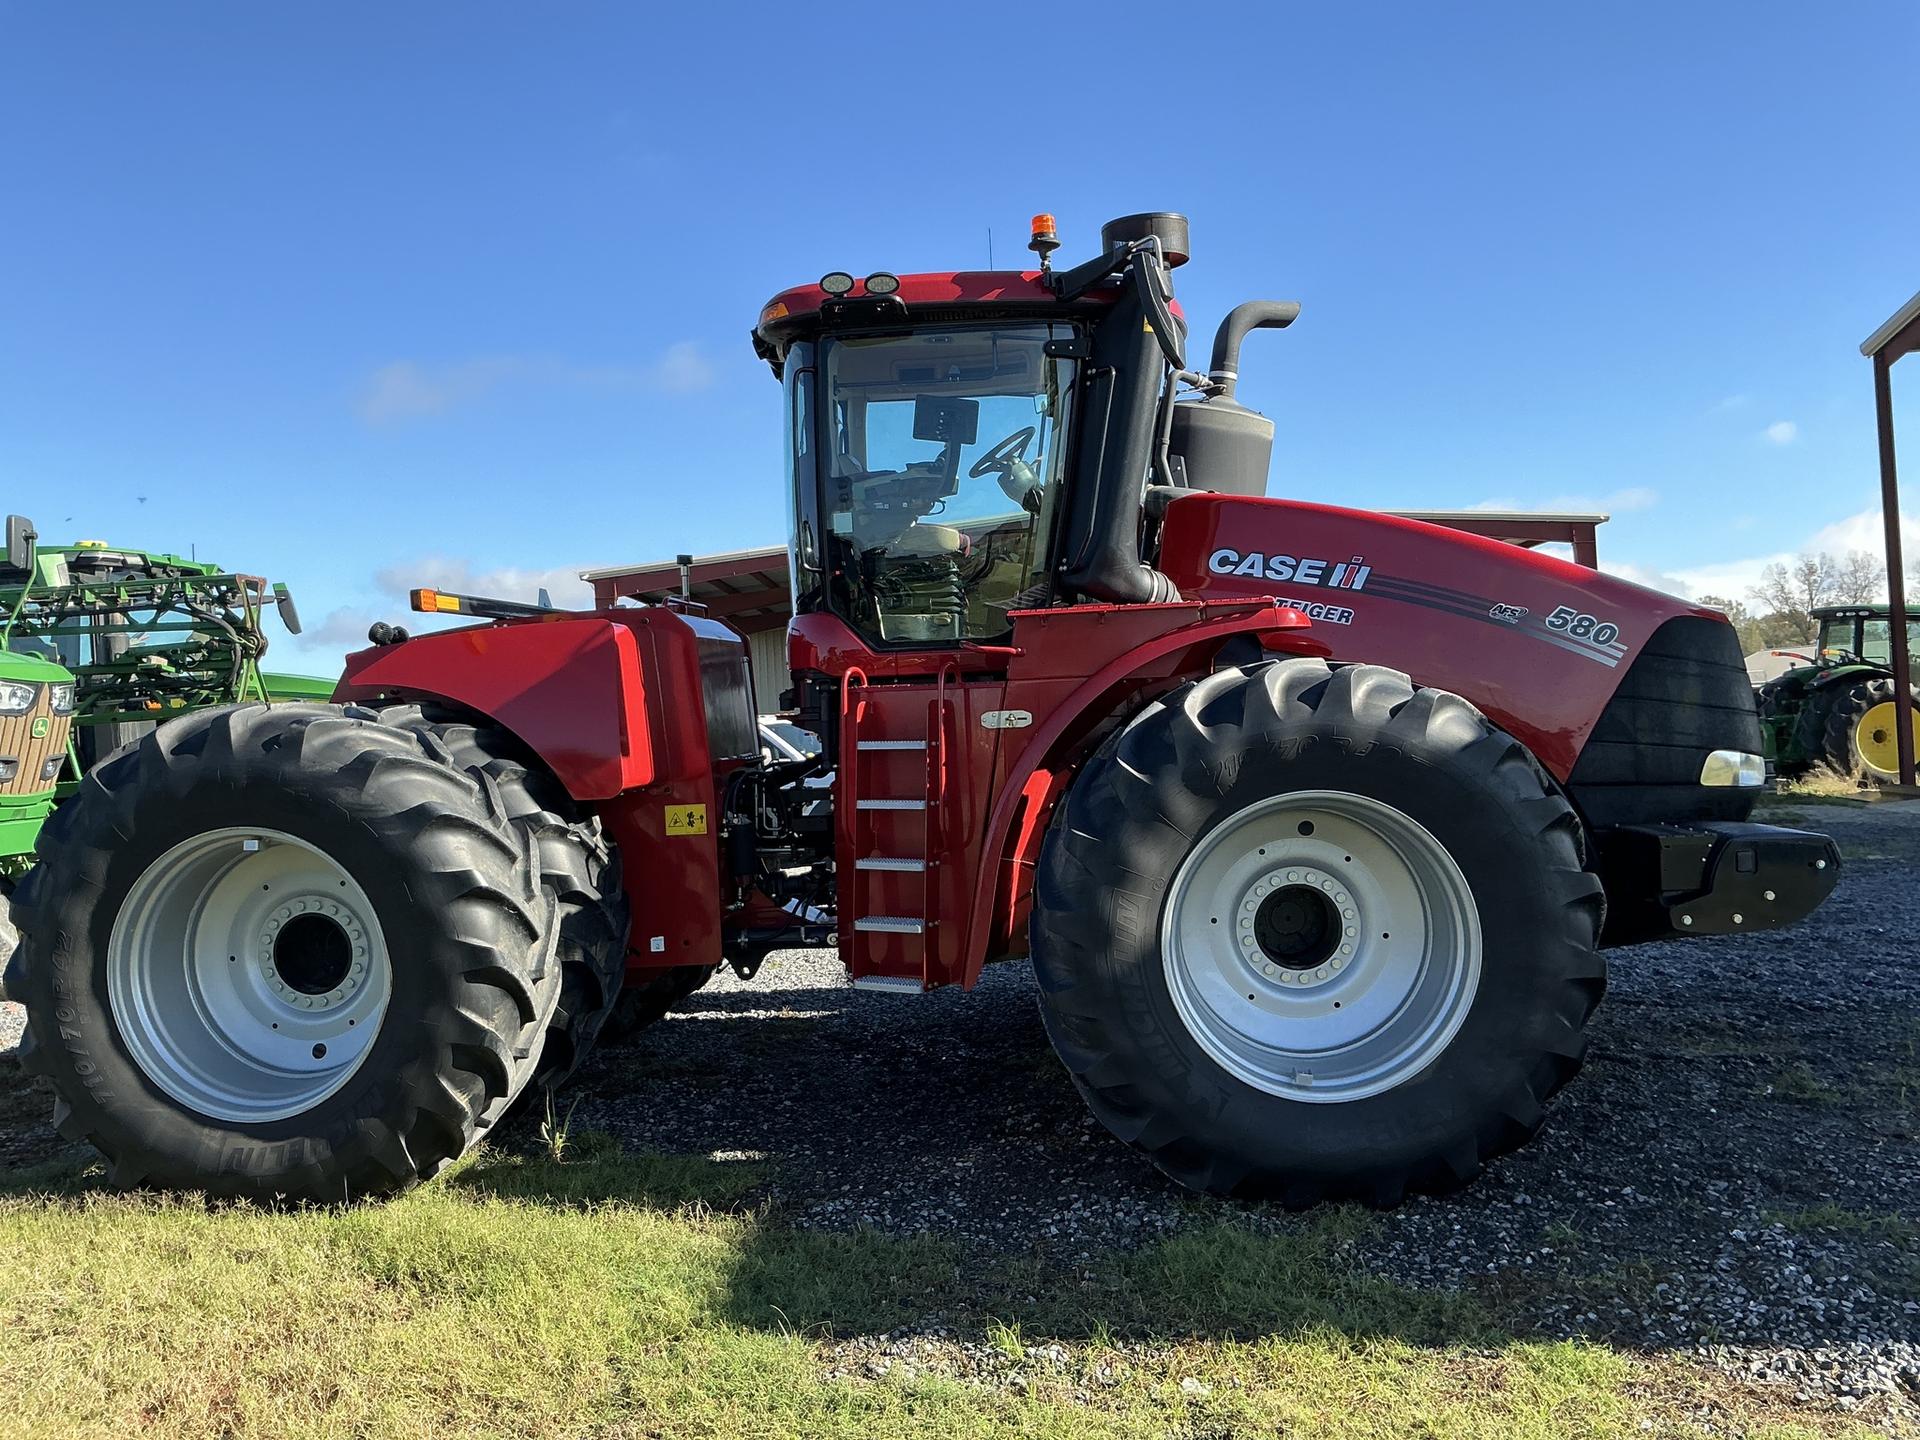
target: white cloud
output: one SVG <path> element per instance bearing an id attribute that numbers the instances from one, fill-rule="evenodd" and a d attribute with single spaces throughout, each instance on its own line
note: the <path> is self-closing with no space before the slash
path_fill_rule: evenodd
<path id="1" fill-rule="evenodd" d="M 1762 433 L 1766 442 L 1775 446 L 1785 446 L 1793 443 L 1798 435 L 1798 425 L 1794 422 L 1787 419 L 1769 424 Z"/>
<path id="2" fill-rule="evenodd" d="M 1744 393 L 1736 393 L 1725 397 L 1714 406 L 1711 413 L 1725 413 L 1743 409 L 1751 403 L 1751 397 Z"/>
<path id="3" fill-rule="evenodd" d="M 1657 591 L 1688 598 L 1688 589 L 1678 577 L 1661 572 L 1655 569 L 1630 562 L 1605 559 L 1600 564 L 1601 571 Z"/>
<path id="4" fill-rule="evenodd" d="M 358 406 L 362 418 L 372 424 L 390 423 L 441 414 L 477 402 L 503 390 L 534 388 L 687 394 L 710 387 L 716 372 L 696 343 L 688 341 L 671 344 L 658 361 L 644 366 L 585 366 L 553 356 L 521 355 L 486 356 L 438 364 L 399 359 L 377 368 L 363 387 Z"/>
<path id="5" fill-rule="evenodd" d="M 1879 555 L 1884 553 L 1885 531 L 1882 511 L 1876 507 L 1847 517 L 1817 530 L 1802 548 L 1813 553 L 1825 552 L 1840 556 L 1857 549 Z M 1920 519 L 1904 513 L 1901 520 L 1901 538 L 1904 557 L 1910 562 L 1920 556 Z"/>
<path id="6" fill-rule="evenodd" d="M 409 591 L 420 587 L 533 603 L 542 588 L 547 590 L 553 604 L 562 608 L 589 608 L 592 603 L 592 587 L 578 577 L 581 566 L 529 569 L 506 567 L 479 570 L 464 559 L 430 555 L 386 566 L 375 574 L 375 583 L 380 589 L 403 603 Z"/>
<path id="7" fill-rule="evenodd" d="M 1602 569 L 1691 598 L 1709 594 L 1745 600 L 1769 564 L 1790 564 L 1798 554 L 1828 553 L 1839 559 L 1855 549 L 1880 556 L 1885 546 L 1881 513 L 1877 508 L 1865 510 L 1817 528 L 1792 549 L 1678 568 L 1661 577 L 1659 582 L 1641 579 L 1641 568 L 1629 562 L 1604 562 Z M 1920 518 L 1910 514 L 1902 516 L 1902 546 L 1909 560 L 1920 555 Z"/>
<path id="8" fill-rule="evenodd" d="M 670 346 L 661 359 L 646 372 L 653 386 L 668 393 L 683 394 L 706 389 L 714 383 L 715 370 L 695 342 L 679 342 Z"/>
<path id="9" fill-rule="evenodd" d="M 1476 502 L 1466 508 L 1477 511 L 1500 511 L 1619 514 L 1650 509 L 1659 503 L 1659 492 L 1650 487 L 1638 486 L 1620 489 L 1597 498 L 1589 495 L 1559 495 L 1537 500 L 1521 500 L 1511 497 L 1490 497 Z"/>
<path id="10" fill-rule="evenodd" d="M 1769 564 L 1791 562 L 1792 552 L 1778 552 L 1681 568 L 1671 572 L 1679 587 L 1674 592 L 1691 598 L 1704 594 L 1713 594 L 1736 599 L 1745 599 L 1750 590 L 1759 583 L 1762 573 Z"/>
<path id="11" fill-rule="evenodd" d="M 304 648 L 338 650 L 356 649 L 365 645 L 367 628 L 379 617 L 373 612 L 354 607 L 338 607 L 329 612 L 318 625 L 307 627 L 299 638 Z"/>

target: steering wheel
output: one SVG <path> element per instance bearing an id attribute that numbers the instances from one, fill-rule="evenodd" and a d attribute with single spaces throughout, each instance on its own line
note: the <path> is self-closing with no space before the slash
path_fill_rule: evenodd
<path id="1" fill-rule="evenodd" d="M 1026 449 L 1036 435 L 1036 427 L 1029 425 L 1011 434 L 996 444 L 976 461 L 969 471 L 969 478 L 977 478 L 995 472 L 1003 472 L 1011 468 L 1012 464 L 1024 458 Z"/>

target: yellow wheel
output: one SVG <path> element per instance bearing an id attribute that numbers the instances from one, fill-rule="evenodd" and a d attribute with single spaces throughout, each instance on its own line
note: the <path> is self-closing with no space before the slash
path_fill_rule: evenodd
<path id="1" fill-rule="evenodd" d="M 1855 730 L 1854 748 L 1865 768 L 1874 773 L 1889 778 L 1897 778 L 1899 766 L 1896 703 L 1892 698 L 1875 703 L 1861 715 Z M 1916 753 L 1920 753 L 1920 715 L 1909 715 L 1909 727 L 1915 738 Z"/>

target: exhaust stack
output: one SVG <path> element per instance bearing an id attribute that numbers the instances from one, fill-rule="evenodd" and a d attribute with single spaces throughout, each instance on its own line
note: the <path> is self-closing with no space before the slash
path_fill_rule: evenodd
<path id="1" fill-rule="evenodd" d="M 1275 428 L 1273 421 L 1235 401 L 1240 348 L 1248 332 L 1263 328 L 1285 328 L 1299 315 L 1300 307 L 1296 302 L 1248 301 L 1234 308 L 1221 324 L 1214 340 L 1209 377 L 1216 388 L 1205 400 L 1181 402 L 1173 407 L 1167 453 L 1180 461 L 1188 488 L 1257 497 L 1265 493 Z"/>

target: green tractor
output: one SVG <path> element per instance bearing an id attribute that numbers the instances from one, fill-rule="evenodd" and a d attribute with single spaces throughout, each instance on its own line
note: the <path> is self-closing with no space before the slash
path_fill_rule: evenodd
<path id="1" fill-rule="evenodd" d="M 52 804 L 73 792 L 86 771 L 109 753 L 177 714 L 248 701 L 326 699 L 333 681 L 264 672 L 259 665 L 268 645 L 261 619 L 271 605 L 289 632 L 299 634 L 299 618 L 285 586 L 167 553 L 112 547 L 95 540 L 42 548 L 24 518 L 10 517 L 8 565 L 0 571 L 0 613 L 8 616 L 0 679 L 47 686 L 60 709 L 48 708 L 49 737 L 57 729 L 61 765 L 41 764 L 49 783 L 27 797 L 0 783 L 0 873 L 30 866 L 34 837 Z M 8 736 L 10 719 L 0 704 L 0 737 Z"/>
<path id="2" fill-rule="evenodd" d="M 1898 779 L 1896 692 L 1891 667 L 1891 619 L 1887 605 L 1852 605 L 1821 608 L 1811 612 L 1820 629 L 1808 663 L 1788 671 L 1760 686 L 1757 699 L 1768 746 L 1779 774 L 1789 777 L 1823 765 L 1844 776 L 1890 783 Z M 1920 620 L 1908 620 L 1909 654 L 1920 648 Z"/>
<path id="3" fill-rule="evenodd" d="M 70 743 L 71 719 L 75 705 L 75 676 L 41 654 L 14 651 L 9 644 L 22 607 L 18 597 L 7 609 L 4 629 L 0 629 L 0 894 L 29 866 L 38 830 L 52 810 L 62 778 L 77 776 L 77 762 Z M 29 521 L 12 515 L 6 522 L 6 569 L 18 574 L 32 571 L 37 538 Z"/>

